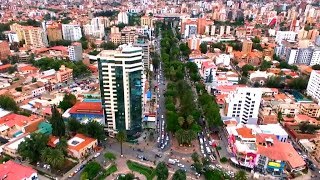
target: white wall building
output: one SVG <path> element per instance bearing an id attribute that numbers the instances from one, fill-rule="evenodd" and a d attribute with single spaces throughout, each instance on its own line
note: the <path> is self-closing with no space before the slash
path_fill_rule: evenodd
<path id="1" fill-rule="evenodd" d="M 129 23 L 128 20 L 128 16 L 127 12 L 120 12 L 118 15 L 118 23 L 128 24 Z"/>
<path id="2" fill-rule="evenodd" d="M 311 73 L 307 88 L 307 94 L 309 95 L 317 101 L 318 101 L 319 104 L 320 100 L 320 73 L 319 69 L 317 72 L 317 70 L 313 70 Z"/>
<path id="3" fill-rule="evenodd" d="M 82 52 L 82 47 L 81 43 L 77 42 L 73 42 L 75 43 L 72 43 L 72 45 L 68 46 L 68 50 L 69 58 L 71 61 L 81 61 L 83 57 L 82 55 L 83 51 Z"/>
<path id="4" fill-rule="evenodd" d="M 81 39 L 82 37 L 82 33 L 80 25 L 66 24 L 62 24 L 62 30 L 63 38 L 64 40 L 77 41 Z"/>
<path id="5" fill-rule="evenodd" d="M 117 50 L 103 50 L 98 56 L 100 86 L 102 103 L 104 109 L 105 123 L 108 132 L 112 136 L 120 130 L 127 130 L 130 134 L 134 134 L 137 132 L 141 132 L 142 128 L 143 108 L 143 104 L 145 81 L 144 70 L 142 58 L 143 54 L 142 48 L 124 44 L 120 46 Z"/>
<path id="6" fill-rule="evenodd" d="M 86 35 L 90 35 L 95 37 L 101 39 L 105 36 L 105 26 L 104 19 L 100 17 L 96 17 L 92 19 L 91 19 L 90 23 L 87 24 L 83 26 L 85 36 Z"/>
<path id="7" fill-rule="evenodd" d="M 278 31 L 277 30 L 275 39 L 276 43 L 281 44 L 282 40 L 286 40 L 295 41 L 297 34 L 296 32 L 290 31 Z"/>
<path id="8" fill-rule="evenodd" d="M 217 57 L 216 58 L 216 65 L 224 64 L 223 65 L 225 66 L 229 66 L 230 64 L 230 55 L 225 54 L 221 54 Z"/>
<path id="9" fill-rule="evenodd" d="M 235 117 L 238 121 L 239 123 L 248 124 L 257 124 L 257 122 L 259 110 L 262 94 L 262 90 L 258 89 L 260 88 L 239 87 L 233 92 L 229 94 L 226 100 L 227 106 L 227 117 Z"/>
<path id="10" fill-rule="evenodd" d="M 320 49 L 318 48 L 316 49 L 314 49 L 313 53 L 311 58 L 310 65 L 311 66 L 318 64 L 320 64 Z"/>

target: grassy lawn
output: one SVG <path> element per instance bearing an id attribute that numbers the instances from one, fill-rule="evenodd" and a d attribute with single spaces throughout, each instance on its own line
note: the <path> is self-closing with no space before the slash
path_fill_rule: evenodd
<path id="1" fill-rule="evenodd" d="M 155 170 L 153 168 L 145 166 L 141 164 L 128 160 L 127 163 L 127 165 L 130 170 L 135 171 L 139 173 L 144 175 L 147 179 L 148 180 L 152 180 L 154 178 L 155 174 Z"/>
<path id="2" fill-rule="evenodd" d="M 103 173 L 99 175 L 96 179 L 101 180 L 103 180 L 108 176 L 112 174 L 118 170 L 116 166 L 117 165 L 111 165 L 108 169 L 104 170 L 103 169 Z"/>

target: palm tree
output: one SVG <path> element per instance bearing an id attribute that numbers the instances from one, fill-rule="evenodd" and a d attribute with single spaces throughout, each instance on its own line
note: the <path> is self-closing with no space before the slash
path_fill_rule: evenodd
<path id="1" fill-rule="evenodd" d="M 41 155 L 42 160 L 46 163 L 50 165 L 55 168 L 59 168 L 60 167 L 64 164 L 65 158 L 64 154 L 63 154 L 62 150 L 58 149 L 45 148 L 42 152 Z"/>
<path id="2" fill-rule="evenodd" d="M 64 155 L 62 151 L 58 149 L 53 149 L 51 152 L 50 157 L 50 161 L 49 163 L 52 167 L 57 168 L 62 167 L 62 166 L 64 163 L 65 159 Z"/>
<path id="3" fill-rule="evenodd" d="M 236 173 L 235 178 L 235 180 L 247 180 L 247 176 L 245 171 L 241 170 L 240 170 Z"/>
<path id="4" fill-rule="evenodd" d="M 183 126 L 185 119 L 183 117 L 179 117 L 178 119 L 178 123 L 180 126 L 181 128 Z"/>
<path id="5" fill-rule="evenodd" d="M 59 143 L 58 143 L 56 148 L 60 150 L 65 154 L 63 155 L 67 155 L 67 146 L 68 148 L 67 140 L 64 138 L 60 138 L 59 141 Z"/>
<path id="6" fill-rule="evenodd" d="M 181 146 L 184 142 L 186 137 L 184 137 L 184 130 L 182 129 L 178 129 L 180 130 L 177 130 L 175 134 L 178 142 Z"/>
<path id="7" fill-rule="evenodd" d="M 120 143 L 121 157 L 123 157 L 123 151 L 122 146 L 124 141 L 126 141 L 127 137 L 126 131 L 124 130 L 120 131 L 119 131 L 116 136 L 117 141 Z"/>
<path id="8" fill-rule="evenodd" d="M 189 115 L 186 120 L 187 123 L 189 127 L 191 126 L 194 121 L 194 120 L 193 116 Z"/>
<path id="9" fill-rule="evenodd" d="M 51 149 L 50 148 L 46 148 L 42 150 L 41 153 L 41 157 L 42 161 L 47 162 L 48 160 L 48 156 L 49 158 L 51 151 L 50 153 Z"/>

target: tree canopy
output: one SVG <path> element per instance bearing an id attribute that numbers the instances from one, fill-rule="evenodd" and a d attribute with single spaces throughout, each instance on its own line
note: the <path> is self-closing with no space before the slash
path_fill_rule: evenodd
<path id="1" fill-rule="evenodd" d="M 14 99 L 9 96 L 4 95 L 0 95 L 0 107 L 5 110 L 10 111 L 16 112 L 20 109 L 19 108 L 17 104 L 14 100 Z"/>
<path id="2" fill-rule="evenodd" d="M 64 65 L 69 68 L 73 69 L 73 76 L 76 77 L 81 77 L 90 75 L 91 73 L 88 67 L 81 61 L 73 62 L 60 60 L 49 58 L 42 58 L 42 59 L 35 61 L 32 62 L 33 65 L 39 68 L 44 71 L 44 70 L 48 70 L 53 69 L 57 71 L 62 66 L 60 65 Z"/>
<path id="3" fill-rule="evenodd" d="M 155 171 L 157 176 L 157 180 L 167 180 L 169 175 L 169 172 L 167 166 L 165 162 L 159 162 L 156 167 Z"/>
<path id="4" fill-rule="evenodd" d="M 173 175 L 172 180 L 186 180 L 186 172 L 180 169 L 178 171 L 177 169 Z"/>
<path id="5" fill-rule="evenodd" d="M 52 127 L 52 135 L 59 137 L 61 137 L 65 135 L 65 124 L 61 114 L 58 110 L 56 106 L 54 105 L 51 109 L 52 114 L 51 117 L 49 121 L 51 123 Z"/>
<path id="6" fill-rule="evenodd" d="M 48 138 L 49 138 L 48 136 L 40 133 L 34 133 L 29 136 L 31 137 L 26 137 L 24 141 L 19 144 L 18 148 L 18 152 L 21 156 L 22 158 L 27 159 L 32 162 L 36 162 L 40 160 L 41 154 L 43 149 L 44 150 L 47 146 Z"/>
<path id="7" fill-rule="evenodd" d="M 95 161 L 91 161 L 93 162 L 89 162 L 85 167 L 82 173 L 86 173 L 87 180 L 88 179 L 94 179 L 99 173 L 102 169 L 101 165 L 97 162 Z"/>
<path id="8" fill-rule="evenodd" d="M 207 45 L 207 44 L 208 43 L 204 42 L 200 44 L 200 49 L 201 53 L 206 54 L 208 50 Z"/>
<path id="9" fill-rule="evenodd" d="M 63 100 L 60 102 L 58 107 L 62 109 L 64 111 L 65 111 L 75 105 L 77 101 L 77 99 L 75 95 L 71 93 L 67 93 L 66 95 L 65 93 Z"/>

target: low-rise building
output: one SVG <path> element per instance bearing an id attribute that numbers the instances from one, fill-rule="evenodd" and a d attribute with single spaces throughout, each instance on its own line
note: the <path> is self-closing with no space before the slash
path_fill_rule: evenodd
<path id="1" fill-rule="evenodd" d="M 271 125 L 264 125 L 260 126 L 246 125 L 239 124 L 236 126 L 231 126 L 225 127 L 229 137 L 229 146 L 234 156 L 231 158 L 231 162 L 237 166 L 243 167 L 247 169 L 253 169 L 261 173 L 269 173 L 276 176 L 281 176 L 284 172 L 285 168 L 290 172 L 302 171 L 305 167 L 305 163 L 303 159 L 299 155 L 290 143 L 287 143 L 286 141 L 288 134 L 284 131 L 279 124 Z"/>
<path id="2" fill-rule="evenodd" d="M 102 107 L 101 102 L 78 102 L 70 109 L 68 113 L 69 113 L 71 117 L 81 121 L 81 122 L 85 122 L 91 120 L 95 120 L 100 122 L 103 123 L 102 118 L 103 120 L 103 111 Z"/>
<path id="3" fill-rule="evenodd" d="M 294 117 L 295 115 L 299 113 L 300 109 L 299 104 L 279 104 L 278 107 L 278 112 L 281 112 L 283 116 L 290 116 Z"/>
<path id="4" fill-rule="evenodd" d="M 61 83 L 62 82 L 66 82 L 72 79 L 73 77 L 73 69 L 65 67 L 63 64 L 56 73 L 57 81 L 57 82 Z"/>
<path id="5" fill-rule="evenodd" d="M 76 134 L 75 136 L 68 140 L 67 145 L 68 143 L 68 148 L 69 154 L 73 157 L 80 159 L 84 158 L 85 157 L 91 153 L 95 151 L 93 150 L 97 147 L 98 143 L 97 139 L 94 139 L 86 136 L 82 134 Z"/>
<path id="6" fill-rule="evenodd" d="M 264 108 L 260 108 L 258 118 L 260 124 L 277 124 L 278 122 L 277 114 L 273 111 L 271 107 L 262 107 Z"/>
<path id="7" fill-rule="evenodd" d="M 25 166 L 17 163 L 17 162 L 10 160 L 2 164 L 0 164 L 0 179 L 13 180 L 34 180 L 38 179 L 38 175 L 36 170 L 35 170 L 30 167 Z"/>
<path id="8" fill-rule="evenodd" d="M 316 118 L 320 117 L 320 105 L 313 103 L 301 103 L 300 106 L 300 113 L 305 115 L 309 115 L 308 116 Z"/>

